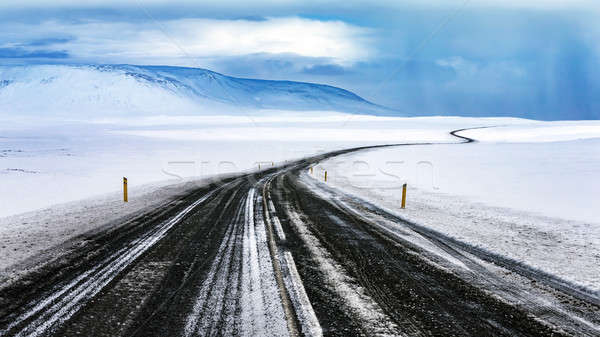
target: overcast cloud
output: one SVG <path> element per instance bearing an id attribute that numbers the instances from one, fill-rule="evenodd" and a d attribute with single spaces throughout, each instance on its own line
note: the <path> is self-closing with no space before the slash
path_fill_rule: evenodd
<path id="1" fill-rule="evenodd" d="M 325 57 L 332 62 L 342 65 L 350 65 L 358 61 L 367 61 L 375 52 L 369 40 L 369 29 L 358 27 L 339 21 L 322 21 L 293 17 L 267 18 L 259 21 L 243 19 L 237 20 L 193 19 L 168 20 L 162 21 L 151 19 L 147 22 L 97 21 L 87 20 L 78 22 L 46 21 L 37 24 L 23 23 L 1 25 L 3 31 L 13 31 L 10 35 L 1 37 L 4 48 L 28 49 L 34 51 L 43 46 L 56 48 L 68 53 L 74 59 L 99 61 L 108 60 L 124 63 L 142 63 L 150 59 L 163 59 L 172 61 L 177 58 L 182 58 L 181 63 L 192 65 L 196 63 L 193 59 L 235 56 L 260 53 L 281 54 L 294 54 L 299 56 L 320 58 Z"/>
<path id="2" fill-rule="evenodd" d="M 121 1 L 23 1 L 4 0 L 0 5 L 0 64 L 55 63 L 121 63 L 175 65 L 202 67 L 235 76 L 311 81 L 344 87 L 366 98 L 407 113 L 426 114 L 511 115 L 549 119 L 600 118 L 600 111 L 600 1 L 577 0 L 569 1 L 556 0 L 502 1 L 491 0 L 387 1 L 370 2 L 354 1 L 256 1 L 251 3 L 235 1 L 161 1 L 157 0 Z"/>

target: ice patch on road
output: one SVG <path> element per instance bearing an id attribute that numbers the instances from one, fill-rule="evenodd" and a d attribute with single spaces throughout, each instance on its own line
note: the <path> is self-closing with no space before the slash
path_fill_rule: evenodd
<path id="1" fill-rule="evenodd" d="M 269 251 L 265 226 L 263 222 L 255 223 L 255 213 L 254 204 L 256 200 L 256 191 L 253 187 L 249 193 L 246 201 L 243 263 L 242 286 L 243 291 L 241 300 L 242 306 L 242 325 L 251 328 L 243 333 L 249 336 L 263 336 L 267 335 L 282 336 L 289 335 L 278 287 L 275 279 L 271 256 Z"/>
<path id="2" fill-rule="evenodd" d="M 36 304 L 28 311 L 14 320 L 6 329 L 7 332 L 35 315 L 39 315 L 18 332 L 16 336 L 35 336 L 46 335 L 53 325 L 67 320 L 77 312 L 79 308 L 99 292 L 131 263 L 164 237 L 168 231 L 193 209 L 202 203 L 215 192 L 212 191 L 190 205 L 171 219 L 163 223 L 154 230 L 135 240 L 128 246 L 121 249 L 74 280 L 51 293 L 44 299 Z"/>
<path id="3" fill-rule="evenodd" d="M 372 336 L 377 336 L 400 335 L 398 326 L 393 322 L 389 320 L 377 303 L 367 295 L 365 290 L 344 271 L 343 267 L 337 264 L 325 248 L 320 243 L 316 237 L 312 234 L 300 217 L 294 210 L 288 207 L 287 211 L 291 222 L 313 258 L 317 263 L 319 269 L 325 273 L 327 286 L 337 293 L 344 301 L 350 312 L 356 315 L 366 329 Z"/>
<path id="4" fill-rule="evenodd" d="M 210 324 L 220 319 L 223 307 L 222 303 L 225 289 L 228 285 L 231 264 L 230 262 L 235 246 L 235 234 L 242 209 L 239 209 L 231 224 L 230 223 L 223 240 L 218 248 L 216 256 L 206 277 L 199 291 L 191 313 L 188 316 L 184 329 L 184 336 L 207 335 L 211 326 Z M 238 279 L 234 275 L 233 279 Z M 199 318 L 203 318 L 202 322 Z"/>
<path id="5" fill-rule="evenodd" d="M 280 248 L 280 252 L 277 255 L 280 262 L 282 273 L 282 279 L 299 322 L 301 332 L 306 336 L 318 337 L 323 335 L 323 332 L 307 294 L 302 281 L 298 272 L 292 255 L 290 252 Z M 275 230 L 278 234 L 279 241 L 283 241 L 287 240 L 282 228 L 269 191 L 266 195 L 268 202 L 267 216 L 264 219 L 267 226 L 272 223 L 274 223 Z"/>
<path id="6" fill-rule="evenodd" d="M 381 217 L 377 219 L 371 219 L 370 214 L 359 210 L 344 201 L 340 198 L 340 194 L 336 194 L 332 190 L 316 187 L 319 183 L 310 178 L 304 177 L 301 181 L 307 188 L 324 200 L 329 200 L 333 202 L 335 206 L 342 212 L 349 212 L 358 218 L 362 218 L 370 222 L 374 226 L 385 232 L 391 236 L 394 236 L 412 243 L 429 252 L 439 256 L 458 267 L 468 270 L 470 269 L 461 261 L 446 252 L 426 238 L 408 228 L 402 226 L 402 224 L 387 221 Z M 341 224 L 345 225 L 341 219 L 332 215 L 331 218 Z M 446 269 L 446 268 L 437 264 L 433 261 L 429 263 L 436 264 L 439 268 Z M 306 175 L 304 172 L 302 175 Z"/>
<path id="7" fill-rule="evenodd" d="M 286 236 L 282 228 L 279 218 L 275 215 L 276 213 L 275 207 L 269 195 L 269 199 L 268 203 L 269 211 L 271 216 L 270 220 L 271 219 L 274 225 L 275 230 L 279 239 L 283 241 L 287 240 L 286 239 Z"/>
<path id="8" fill-rule="evenodd" d="M 210 335 L 222 317 L 225 321 L 221 328 L 223 332 L 239 329 L 237 333 L 242 336 L 289 336 L 287 325 L 274 275 L 270 254 L 268 249 L 264 225 L 254 222 L 255 214 L 256 190 L 252 187 L 237 210 L 234 220 L 229 225 L 224 238 L 219 247 L 206 278 L 200 288 L 191 313 L 187 317 L 183 336 Z M 241 250 L 241 262 L 232 260 L 236 250 Z M 236 287 L 232 292 L 236 295 L 227 294 L 227 288 Z M 232 306 L 239 308 L 239 317 L 235 317 L 238 313 Z M 224 318 L 223 310 L 228 312 Z M 236 298 L 226 298 L 232 295 Z"/>
<path id="9" fill-rule="evenodd" d="M 302 326 L 302 332 L 307 336 L 319 337 L 323 335 L 322 329 L 317 318 L 310 301 L 306 293 L 301 279 L 296 267 L 292 254 L 289 251 L 284 253 L 285 264 L 289 272 L 290 279 L 288 283 L 288 290 L 297 304 L 295 307 L 296 311 L 299 316 L 300 323 Z"/>
<path id="10" fill-rule="evenodd" d="M 258 261 L 257 240 L 255 232 L 254 219 L 254 199 L 255 189 L 251 189 L 247 197 L 245 206 L 244 233 L 243 243 L 242 278 L 241 315 L 242 325 L 247 328 L 248 335 L 259 335 L 265 333 L 265 322 L 263 302 L 261 291 L 260 267 Z"/>

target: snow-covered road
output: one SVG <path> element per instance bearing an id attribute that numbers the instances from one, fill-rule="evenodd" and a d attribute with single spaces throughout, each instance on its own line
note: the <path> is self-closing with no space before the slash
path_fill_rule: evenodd
<path id="1" fill-rule="evenodd" d="M 560 279 L 524 266 L 409 221 L 378 205 L 366 202 L 309 176 L 307 171 L 327 159 L 364 149 L 357 148 L 331 152 L 260 171 L 227 178 L 195 189 L 153 212 L 143 214 L 119 227 L 112 227 L 88 236 L 79 248 L 70 250 L 34 272 L 0 288 L 0 334 L 8 336 L 69 336 L 82 334 L 89 336 L 211 336 L 215 335 L 270 336 L 351 336 L 456 335 L 481 336 L 596 335 L 600 333 L 600 307 L 597 295 L 571 286 Z"/>

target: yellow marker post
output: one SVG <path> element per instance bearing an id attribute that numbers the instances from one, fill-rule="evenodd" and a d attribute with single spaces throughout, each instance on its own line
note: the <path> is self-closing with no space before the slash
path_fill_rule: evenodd
<path id="1" fill-rule="evenodd" d="M 128 202 L 128 195 L 127 182 L 127 178 L 125 177 L 123 177 L 123 192 L 124 202 Z"/>
<path id="2" fill-rule="evenodd" d="M 272 166 L 274 166 L 274 162 L 272 162 Z"/>
<path id="3" fill-rule="evenodd" d="M 401 207 L 403 210 L 405 207 L 406 199 L 406 195 L 407 183 L 403 184 L 402 192 L 402 196 Z"/>
<path id="4" fill-rule="evenodd" d="M 324 174 L 324 181 L 327 182 L 327 171 L 325 171 Z"/>
<path id="5" fill-rule="evenodd" d="M 312 176 L 313 172 L 313 168 L 311 165 L 310 169 L 310 173 Z"/>
<path id="6" fill-rule="evenodd" d="M 260 170 L 261 169 L 260 162 L 258 165 L 258 169 Z"/>

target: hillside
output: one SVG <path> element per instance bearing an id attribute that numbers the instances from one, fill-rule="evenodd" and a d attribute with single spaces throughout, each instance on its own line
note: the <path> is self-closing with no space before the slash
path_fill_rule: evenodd
<path id="1" fill-rule="evenodd" d="M 371 114 L 390 114 L 390 110 L 367 101 L 352 92 L 332 86 L 300 82 L 235 78 L 204 69 L 161 66 L 108 65 L 32 65 L 28 66 L 0 66 L 0 113 L 16 113 L 30 115 L 86 116 L 90 115 L 141 114 L 195 114 L 234 113 L 239 109 L 328 110 L 352 113 Z"/>

